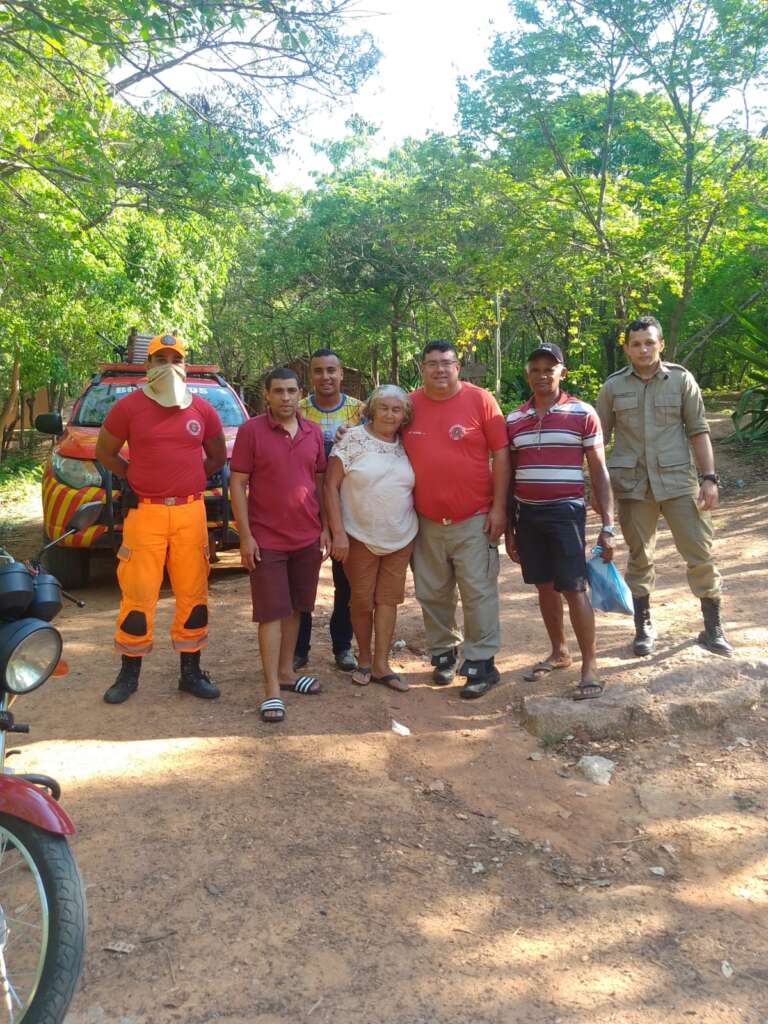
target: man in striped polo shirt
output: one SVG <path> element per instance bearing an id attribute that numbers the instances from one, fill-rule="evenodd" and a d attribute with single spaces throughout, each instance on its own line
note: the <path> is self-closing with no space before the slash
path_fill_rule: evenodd
<path id="1" fill-rule="evenodd" d="M 585 526 L 586 516 L 582 462 L 586 455 L 595 505 L 604 523 L 598 539 L 604 561 L 613 559 L 613 498 L 604 457 L 602 432 L 598 416 L 591 406 L 561 391 L 560 384 L 566 374 L 562 352 L 556 344 L 542 343 L 530 355 L 525 369 L 533 397 L 508 415 L 507 424 L 513 471 L 511 490 L 515 515 L 505 537 L 508 557 L 521 564 L 524 582 L 537 586 L 540 610 L 552 646 L 549 656 L 535 665 L 525 677 L 529 682 L 572 663 L 564 631 L 563 595 L 567 601 L 570 618 L 582 656 L 581 680 L 572 697 L 579 700 L 599 697 L 604 688 L 597 678 L 594 613 L 586 591 Z"/>

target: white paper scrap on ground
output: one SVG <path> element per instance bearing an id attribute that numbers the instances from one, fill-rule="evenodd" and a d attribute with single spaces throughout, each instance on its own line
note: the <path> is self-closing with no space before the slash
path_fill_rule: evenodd
<path id="1" fill-rule="evenodd" d="M 397 734 L 402 736 L 406 736 L 411 735 L 411 730 L 406 726 L 400 723 L 393 719 L 391 727 L 393 732 Z"/>

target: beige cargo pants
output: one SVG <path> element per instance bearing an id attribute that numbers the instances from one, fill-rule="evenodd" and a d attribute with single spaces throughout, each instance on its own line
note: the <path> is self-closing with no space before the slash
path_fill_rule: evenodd
<path id="1" fill-rule="evenodd" d="M 428 646 L 432 656 L 448 651 L 462 642 L 462 635 L 455 622 L 459 594 L 462 602 L 464 628 L 463 657 L 472 661 L 486 660 L 495 656 L 500 646 L 499 604 L 497 580 L 499 571 L 499 556 L 497 544 L 491 544 L 483 528 L 487 514 L 482 513 L 456 523 L 443 524 L 419 516 L 420 526 L 413 553 L 412 564 L 416 596 L 421 606 Z"/>
<path id="2" fill-rule="evenodd" d="M 713 527 L 709 513 L 702 512 L 693 496 L 685 495 L 660 502 L 644 500 L 618 500 L 618 516 L 622 532 L 629 549 L 629 559 L 625 579 L 635 597 L 652 594 L 656 575 L 654 561 L 657 529 L 659 516 L 663 515 L 671 531 L 675 545 L 686 564 L 688 584 L 695 597 L 718 597 L 721 589 L 721 577 L 712 556 Z"/>

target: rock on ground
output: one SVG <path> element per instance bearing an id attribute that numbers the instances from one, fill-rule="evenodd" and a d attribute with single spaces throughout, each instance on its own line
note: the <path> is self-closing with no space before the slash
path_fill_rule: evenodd
<path id="1" fill-rule="evenodd" d="M 728 718 L 741 713 L 768 698 L 768 662 L 718 658 L 701 654 L 696 650 L 680 658 L 680 666 L 656 675 L 649 674 L 643 663 L 638 662 L 638 673 L 646 673 L 635 685 L 623 683 L 607 687 L 603 696 L 595 700 L 578 702 L 558 696 L 531 696 L 523 698 L 523 723 L 535 736 L 557 735 L 578 729 L 594 739 L 641 738 L 708 728 L 722 724 Z"/>
<path id="2" fill-rule="evenodd" d="M 599 755 L 584 755 L 579 759 L 577 767 L 583 776 L 589 781 L 597 785 L 609 785 L 613 772 L 616 767 L 615 762 Z"/>

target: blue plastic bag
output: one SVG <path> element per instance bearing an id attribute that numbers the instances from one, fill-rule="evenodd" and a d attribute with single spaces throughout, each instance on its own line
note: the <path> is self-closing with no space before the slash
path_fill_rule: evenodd
<path id="1" fill-rule="evenodd" d="M 592 555 L 587 561 L 587 574 L 591 592 L 591 603 L 593 608 L 602 611 L 630 615 L 634 612 L 631 591 L 613 561 L 605 562 L 600 556 L 602 548 L 598 546 L 592 549 Z"/>

